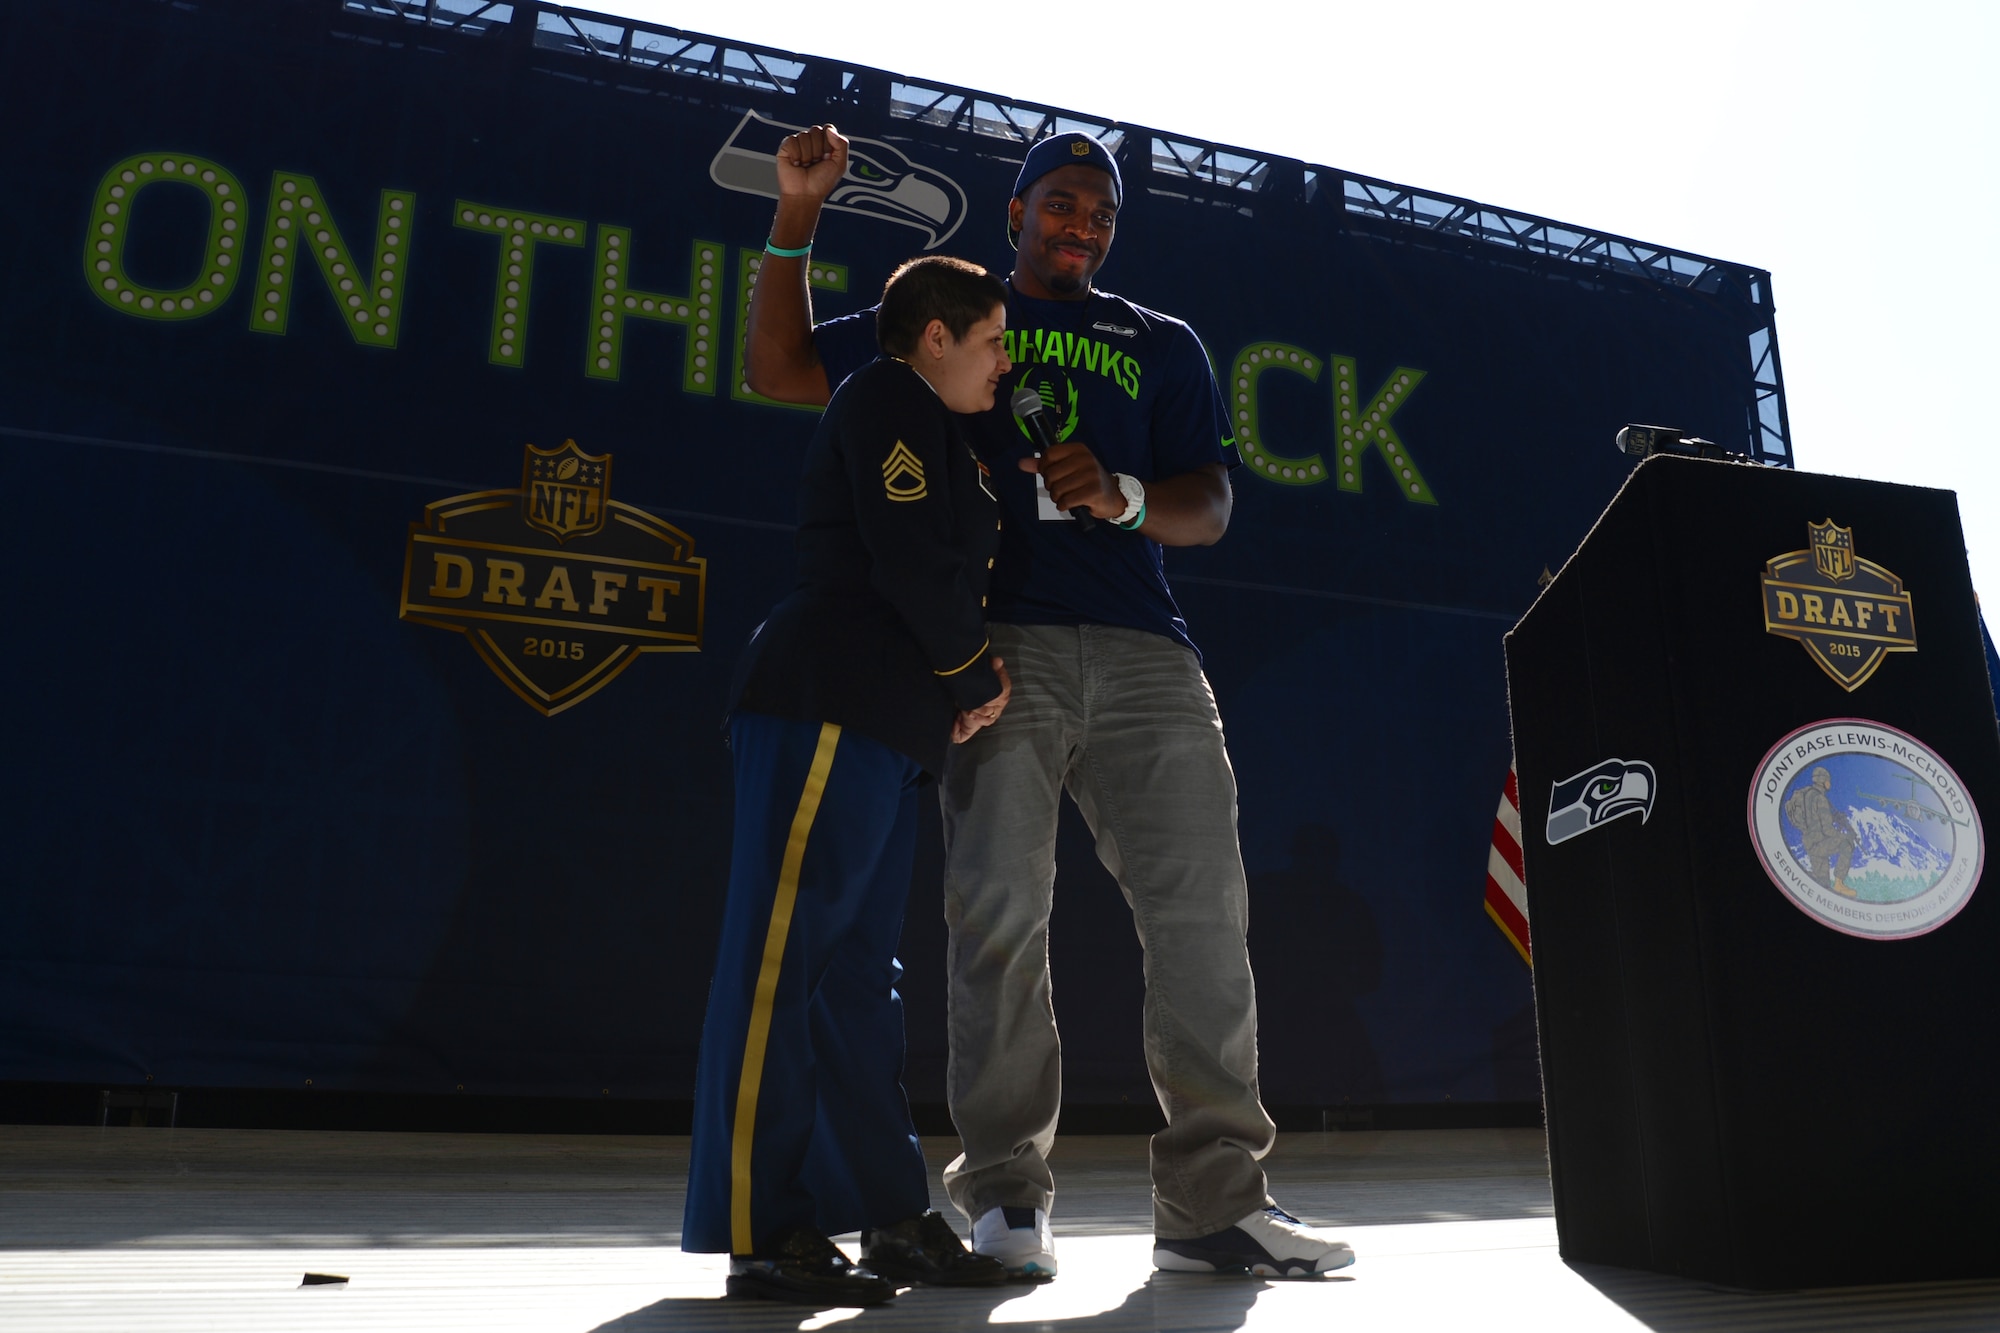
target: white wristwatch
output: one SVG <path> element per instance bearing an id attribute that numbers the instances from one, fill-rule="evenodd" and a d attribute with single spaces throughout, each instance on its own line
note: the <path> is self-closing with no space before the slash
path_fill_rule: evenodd
<path id="1" fill-rule="evenodd" d="M 1137 478 L 1121 473 L 1113 473 L 1113 478 L 1127 503 L 1125 510 L 1111 521 L 1118 527 L 1127 528 L 1135 526 L 1143 514 L 1145 506 L 1145 493 L 1143 485 Z"/>

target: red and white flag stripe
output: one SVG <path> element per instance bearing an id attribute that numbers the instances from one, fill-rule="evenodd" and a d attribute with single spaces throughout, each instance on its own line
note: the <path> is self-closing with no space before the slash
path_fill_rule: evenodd
<path id="1" fill-rule="evenodd" d="M 1515 772 L 1510 767 L 1494 823 L 1485 892 L 1485 911 L 1527 962 L 1532 963 L 1522 852 L 1522 832 Z"/>

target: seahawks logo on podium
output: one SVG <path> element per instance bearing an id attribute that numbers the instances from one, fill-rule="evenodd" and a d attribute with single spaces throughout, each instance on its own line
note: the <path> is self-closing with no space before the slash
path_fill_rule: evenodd
<path id="1" fill-rule="evenodd" d="M 827 199 L 825 208 L 915 228 L 925 234 L 925 249 L 936 249 L 958 229 L 967 214 L 966 192 L 949 175 L 911 161 L 901 149 L 877 139 L 850 138 L 847 171 Z M 809 128 L 766 118 L 748 111 L 711 162 L 710 179 L 725 189 L 775 199 L 779 196 L 775 156 L 784 138 Z"/>
<path id="2" fill-rule="evenodd" d="M 645 653 L 700 651 L 705 604 L 706 564 L 686 533 L 642 510 L 610 498 L 611 454 L 588 455 L 571 440 L 551 451 L 525 445 L 521 488 L 461 494 L 431 503 L 408 534 L 399 618 L 464 634 L 487 665 L 517 696 L 545 715 L 554 715 L 596 694 Z"/>
<path id="3" fill-rule="evenodd" d="M 1642 823 L 1648 822 L 1658 784 L 1654 768 L 1646 761 L 1610 759 L 1552 785 L 1546 828 L 1547 843 L 1554 846 L 1631 813 L 1641 813 Z"/>

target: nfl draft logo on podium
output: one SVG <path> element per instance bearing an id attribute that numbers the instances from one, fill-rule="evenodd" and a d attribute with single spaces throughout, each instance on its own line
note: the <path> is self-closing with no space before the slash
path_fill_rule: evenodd
<path id="1" fill-rule="evenodd" d="M 1799 641 L 1816 664 L 1847 691 L 1858 689 L 1878 668 L 1888 652 L 1917 652 L 1911 599 L 1898 576 L 1881 565 L 1856 557 L 1852 529 L 1839 527 L 1831 520 L 1808 524 L 1809 548 L 1786 553 L 1768 560 L 1762 582 L 1766 632 Z"/>

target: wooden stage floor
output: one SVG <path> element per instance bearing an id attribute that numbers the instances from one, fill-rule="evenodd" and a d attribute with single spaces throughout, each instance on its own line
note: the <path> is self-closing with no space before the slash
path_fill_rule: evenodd
<path id="1" fill-rule="evenodd" d="M 1360 1255 L 1355 1267 L 1325 1279 L 1287 1282 L 1158 1274 L 1151 1269 L 1144 1139 L 1068 1137 L 1057 1144 L 1059 1280 L 976 1293 L 917 1289 L 874 1311 L 824 1311 L 721 1298 L 725 1260 L 677 1250 L 688 1141 L 681 1138 L 0 1127 L 0 1329 L 15 1333 L 116 1330 L 120 1333 L 290 1333 L 294 1330 L 553 1330 L 562 1333 L 705 1333 L 823 1329 L 1099 1333 L 1322 1330 L 1999 1330 L 2000 1282 L 1747 1295 L 1623 1270 L 1565 1265 L 1559 1257 L 1539 1130 L 1359 1132 L 1283 1136 L 1269 1163 L 1277 1199 L 1312 1222 L 1339 1226 Z M 1866 1281 L 1867 1230 L 1895 1219 L 1855 1219 L 1856 1280 Z M 347 1275 L 346 1285 L 301 1287 L 306 1272 Z M 934 1168 L 948 1159 L 951 1143 L 926 1141 Z"/>

